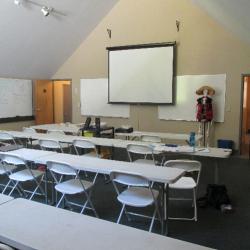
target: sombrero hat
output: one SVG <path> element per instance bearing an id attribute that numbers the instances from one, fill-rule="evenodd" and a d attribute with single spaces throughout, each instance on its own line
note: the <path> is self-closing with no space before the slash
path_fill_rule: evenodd
<path id="1" fill-rule="evenodd" d="M 203 91 L 206 90 L 208 91 L 208 95 L 212 96 L 213 95 L 215 94 L 215 91 L 212 87 L 208 86 L 204 86 L 200 87 L 197 91 L 196 89 L 196 94 L 199 95 L 203 95 Z"/>

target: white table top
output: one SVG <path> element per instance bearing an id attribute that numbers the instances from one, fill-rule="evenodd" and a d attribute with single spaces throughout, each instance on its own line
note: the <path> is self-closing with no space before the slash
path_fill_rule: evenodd
<path id="1" fill-rule="evenodd" d="M 141 249 L 146 250 L 177 250 L 181 249 L 190 250 L 204 250 L 208 248 L 182 241 L 121 225 L 62 209 L 23 199 L 16 199 L 0 206 L 0 241 L 22 250 L 32 249 L 47 250 L 71 250 L 75 249 L 108 250 L 137 250 Z"/>
<path id="2" fill-rule="evenodd" d="M 75 134 L 78 133 L 80 126 L 75 124 L 70 124 L 72 123 L 67 124 L 61 123 L 63 124 L 51 124 L 35 125 L 30 127 L 32 128 L 40 130 L 46 130 L 44 131 L 51 130 L 56 130 L 63 131 L 67 133 L 71 133 Z"/>
<path id="3" fill-rule="evenodd" d="M 179 179 L 184 173 L 184 171 L 180 169 L 173 168 L 169 168 L 158 166 L 128 162 L 112 160 L 103 159 L 91 157 L 74 155 L 61 153 L 49 152 L 50 154 L 39 155 L 39 152 L 48 152 L 34 149 L 27 149 L 23 148 L 2 154 L 11 154 L 19 156 L 27 160 L 31 160 L 38 164 L 43 164 L 45 165 L 47 161 L 57 161 L 62 162 L 68 164 L 76 169 L 88 171 L 96 173 L 108 174 L 112 171 L 122 171 L 142 175 L 148 178 L 149 180 L 162 183 L 173 183 Z"/>
<path id="4" fill-rule="evenodd" d="M 20 157 L 25 160 L 33 162 L 37 159 L 41 157 L 48 156 L 56 154 L 56 152 L 48 151 L 38 150 L 23 148 L 20 149 L 6 152 L 0 152 L 0 157 L 1 159 L 1 155 L 8 154 L 14 155 Z"/>
<path id="5" fill-rule="evenodd" d="M 0 205 L 1 205 L 14 199 L 13 197 L 2 194 L 0 194 Z"/>
<path id="6" fill-rule="evenodd" d="M 184 140 L 182 141 L 189 140 L 189 134 L 179 133 L 172 133 L 158 132 L 154 132 L 138 131 L 134 131 L 130 133 L 115 133 L 116 136 L 127 137 L 140 137 L 144 135 L 155 136 L 157 136 L 163 139 L 180 140 Z M 200 135 L 196 135 L 195 137 L 197 141 L 201 139 L 203 137 Z"/>
<path id="7" fill-rule="evenodd" d="M 133 141 L 117 139 L 102 138 L 90 137 L 75 136 L 69 135 L 58 135 L 39 133 L 33 133 L 17 131 L 6 131 L 16 138 L 38 139 L 50 139 L 65 143 L 72 143 L 76 139 L 83 139 L 88 140 L 99 146 L 106 146 L 111 147 L 126 148 L 128 144 L 144 145 L 148 145 L 156 148 L 155 153 L 166 152 L 175 152 L 171 148 L 165 146 L 161 143 L 153 143 L 147 142 Z M 210 147 L 206 149 L 197 147 L 195 153 L 189 152 L 176 152 L 177 153 L 186 154 L 205 157 L 222 158 L 226 158 L 230 156 L 232 152 L 231 150 L 220 148 L 216 148 Z"/>

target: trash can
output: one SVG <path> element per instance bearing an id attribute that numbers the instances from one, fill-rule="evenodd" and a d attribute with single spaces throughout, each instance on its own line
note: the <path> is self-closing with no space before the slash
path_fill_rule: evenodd
<path id="1" fill-rule="evenodd" d="M 217 142 L 217 147 L 220 148 L 233 149 L 233 144 L 235 143 L 231 140 L 222 139 L 218 139 Z"/>

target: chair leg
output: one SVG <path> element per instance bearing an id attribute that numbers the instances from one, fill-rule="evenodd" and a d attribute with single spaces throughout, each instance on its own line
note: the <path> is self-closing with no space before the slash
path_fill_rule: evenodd
<path id="1" fill-rule="evenodd" d="M 4 193 L 8 187 L 11 182 L 11 180 L 9 180 L 7 184 L 5 186 L 1 193 L 4 194 Z"/>
<path id="2" fill-rule="evenodd" d="M 197 210 L 196 195 L 196 191 L 194 187 L 193 192 L 193 197 L 194 211 L 194 220 L 197 221 Z"/>
<path id="3" fill-rule="evenodd" d="M 152 230 L 155 219 L 156 215 L 156 208 L 155 208 L 152 219 L 151 220 L 149 231 L 150 233 Z"/>
<path id="4" fill-rule="evenodd" d="M 125 208 L 125 204 L 123 204 L 122 208 L 117 221 L 117 224 L 119 224 L 124 210 Z"/>
<path id="5" fill-rule="evenodd" d="M 12 196 L 11 195 L 16 187 L 17 187 L 18 183 L 17 181 L 8 195 L 8 196 Z"/>
<path id="6" fill-rule="evenodd" d="M 90 196 L 86 190 L 85 192 L 85 196 L 86 194 L 87 201 L 90 205 L 96 217 L 99 218 L 99 216 L 95 209 L 95 208 L 90 198 Z"/>
<path id="7" fill-rule="evenodd" d="M 60 203 L 61 203 L 65 196 L 65 194 L 63 194 L 57 204 L 56 207 L 59 207 Z"/>

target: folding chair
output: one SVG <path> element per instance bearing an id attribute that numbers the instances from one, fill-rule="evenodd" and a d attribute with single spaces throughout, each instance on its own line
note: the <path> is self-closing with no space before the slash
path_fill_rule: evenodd
<path id="1" fill-rule="evenodd" d="M 61 193 L 62 195 L 60 199 L 56 205 L 58 208 L 64 199 L 69 206 L 72 205 L 70 204 L 77 206 L 82 207 L 81 212 L 79 213 L 83 213 L 86 208 L 93 210 L 94 213 L 97 218 L 99 216 L 98 215 L 96 211 L 90 198 L 91 196 L 91 192 L 94 185 L 94 183 L 92 182 L 86 181 L 81 179 L 77 170 L 73 168 L 69 165 L 64 163 L 53 161 L 48 161 L 46 164 L 55 182 L 56 183 L 55 188 L 56 191 Z M 68 200 L 65 195 L 71 195 L 80 194 L 80 193 L 84 194 L 86 198 L 86 200 L 83 205 L 82 205 L 68 201 Z M 67 180 L 63 181 L 64 176 L 65 177 L 74 177 Z M 86 207 L 89 203 L 90 207 Z"/>
<path id="2" fill-rule="evenodd" d="M 129 159 L 132 162 L 147 164 L 152 165 L 156 165 L 155 162 L 153 150 L 151 147 L 145 145 L 133 144 L 128 144 L 127 147 L 127 151 Z M 138 159 L 134 160 L 132 159 L 136 156 L 138 157 L 139 156 L 144 158 L 142 159 Z M 147 159 L 148 156 L 152 157 L 150 158 L 152 159 Z"/>
<path id="3" fill-rule="evenodd" d="M 161 142 L 161 138 L 159 136 L 147 135 L 142 135 L 141 137 L 141 141 L 148 142 L 156 143 L 160 143 Z"/>
<path id="4" fill-rule="evenodd" d="M 122 207 L 121 211 L 117 220 L 117 224 L 119 224 L 124 211 L 128 219 L 130 220 L 129 215 L 130 214 L 138 216 L 147 218 L 151 218 L 151 224 L 150 222 L 149 232 L 153 231 L 152 230 L 156 215 L 157 214 L 163 227 L 163 223 L 159 208 L 158 202 L 157 200 L 159 195 L 158 191 L 151 188 L 151 182 L 146 178 L 142 176 L 135 174 L 128 173 L 116 171 L 112 171 L 110 174 L 110 179 L 111 179 L 117 194 L 117 198 L 120 203 L 122 203 Z M 126 209 L 126 206 L 139 207 L 145 207 L 149 206 L 154 204 L 155 208 L 152 217 L 140 214 L 128 212 Z M 122 184 L 128 186 L 124 191 L 120 192 L 118 188 L 116 183 Z"/>
<path id="5" fill-rule="evenodd" d="M 60 130 L 49 130 L 48 129 L 47 134 L 55 136 L 60 136 L 58 137 L 65 135 L 65 132 Z M 60 145 L 63 151 L 65 152 L 66 149 L 69 149 L 70 153 L 71 151 L 70 144 L 68 143 L 59 142 Z"/>
<path id="6" fill-rule="evenodd" d="M 26 147 L 30 147 L 32 148 L 39 145 L 39 141 L 35 139 L 29 138 L 26 140 Z M 35 134 L 37 133 L 35 129 L 33 128 L 27 127 L 23 127 L 23 132 L 26 132 L 31 134 Z"/>
<path id="7" fill-rule="evenodd" d="M 45 194 L 41 185 L 40 185 L 42 181 L 44 176 L 44 172 L 38 170 L 34 170 L 28 165 L 26 161 L 19 157 L 14 155 L 8 154 L 6 154 L 1 156 L 4 168 L 8 166 L 8 165 L 12 165 L 16 167 L 17 169 L 23 167 L 23 169 L 15 172 L 14 173 L 10 173 L 8 177 L 9 177 L 10 181 L 14 183 L 14 185 L 8 195 L 11 195 L 16 188 L 21 195 L 21 193 L 25 195 L 26 196 L 25 192 L 31 193 L 29 200 L 31 200 L 36 193 L 37 195 L 37 192 L 38 188 L 45 197 Z M 21 183 L 27 182 L 29 181 L 34 181 L 36 185 L 35 189 L 32 191 L 28 191 L 23 189 L 21 185 Z M 37 180 L 40 179 L 39 181 Z"/>
<path id="8" fill-rule="evenodd" d="M 63 150 L 59 142 L 55 140 L 47 139 L 40 139 L 39 142 L 40 148 L 43 150 L 47 150 L 58 151 L 62 153 L 63 153 Z"/>
<path id="9" fill-rule="evenodd" d="M 170 160 L 166 162 L 165 162 L 164 166 L 177 168 L 185 170 L 188 175 L 192 175 L 195 177 L 187 176 L 181 177 L 179 180 L 172 184 L 169 184 L 169 189 L 186 190 L 192 190 L 193 195 L 193 199 L 181 198 L 170 198 L 170 200 L 192 200 L 194 209 L 194 214 L 193 218 L 183 218 L 169 217 L 169 219 L 182 220 L 193 220 L 197 221 L 197 206 L 196 201 L 197 187 L 199 182 L 201 169 L 201 164 L 199 161 L 189 160 Z M 195 176 L 195 172 L 196 174 L 196 179 Z"/>
<path id="10" fill-rule="evenodd" d="M 16 144 L 16 142 L 13 136 L 7 132 L 0 131 L 0 142 L 10 142 L 10 144 Z"/>
<path id="11" fill-rule="evenodd" d="M 2 162 L 2 158 L 3 154 L 0 154 L 0 160 L 1 158 L 0 165 L 0 175 L 8 177 L 9 175 L 13 173 L 13 171 L 17 169 L 17 167 L 13 165 L 5 164 Z M 10 178 L 5 184 L 1 183 L 0 185 L 3 186 L 3 191 L 2 189 L 1 193 L 4 193 L 9 186 L 11 182 Z"/>

